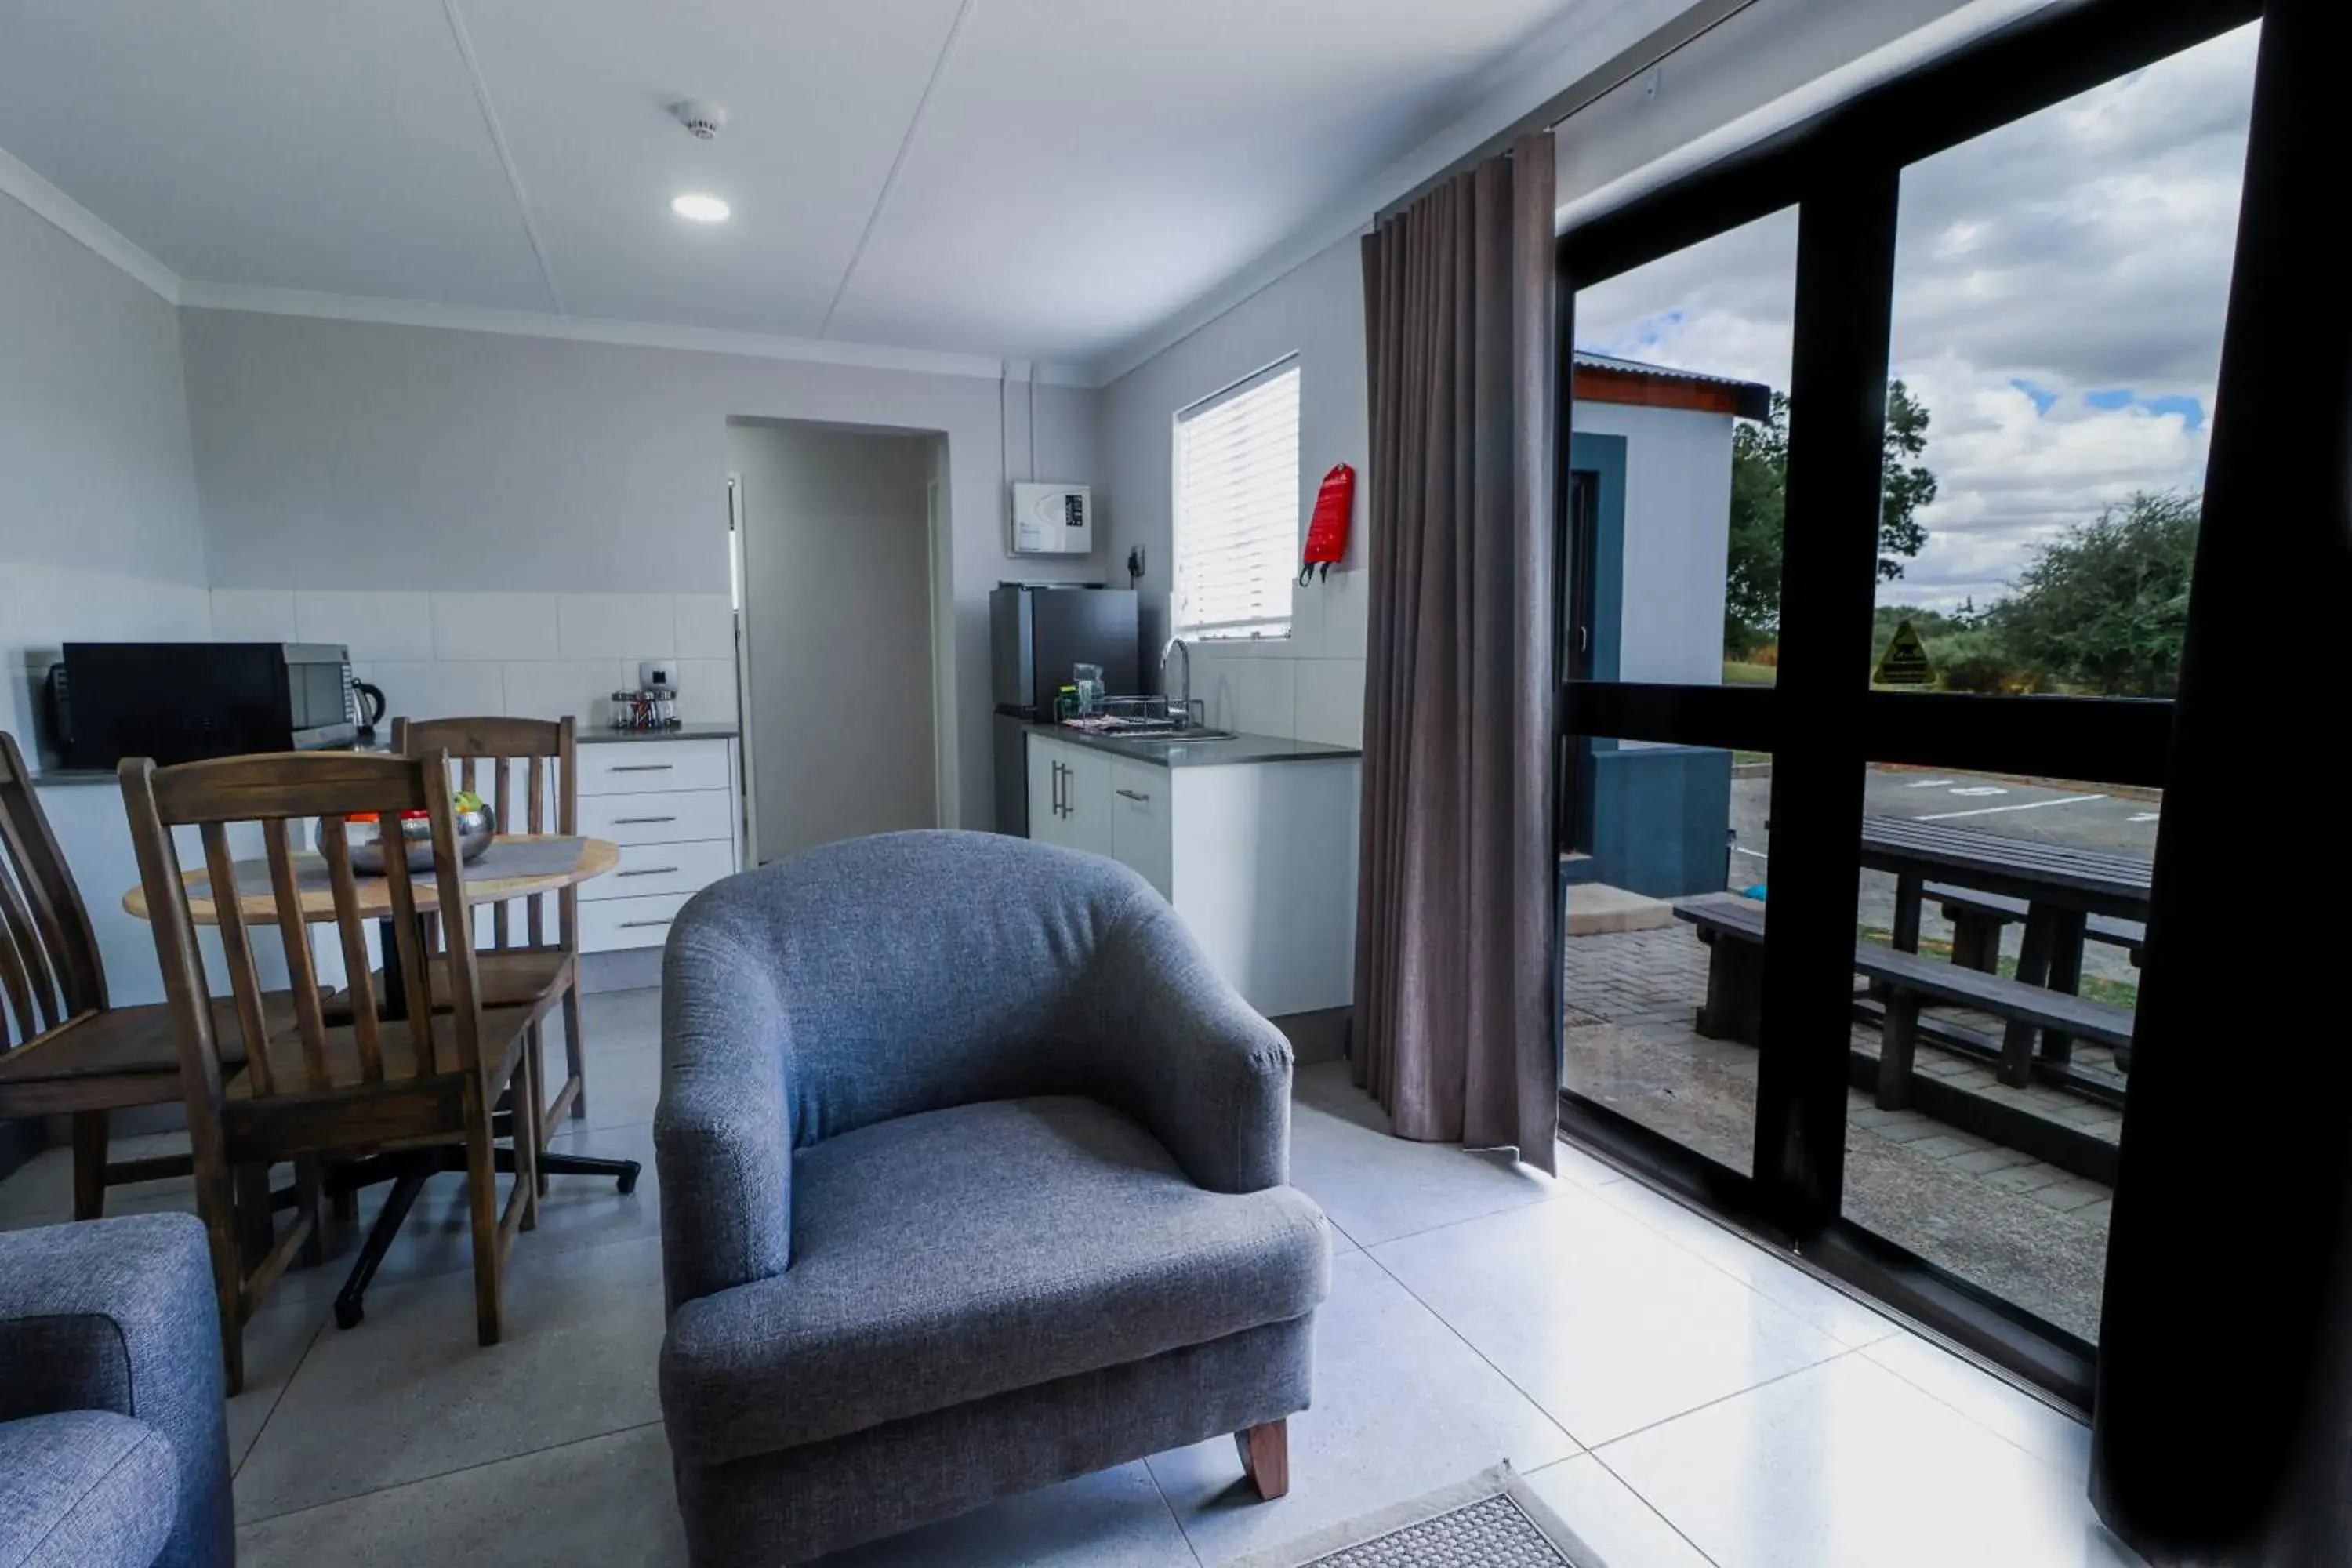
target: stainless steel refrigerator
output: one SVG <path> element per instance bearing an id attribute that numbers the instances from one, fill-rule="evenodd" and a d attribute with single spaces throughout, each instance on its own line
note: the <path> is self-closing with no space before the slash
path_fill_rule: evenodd
<path id="1" fill-rule="evenodd" d="M 1057 689 L 1073 682 L 1073 667 L 1082 663 L 1100 666 L 1108 695 L 1129 695 L 1140 692 L 1138 595 L 1134 590 L 1076 585 L 1005 584 L 990 594 L 996 830 L 1025 837 L 1028 819 L 1024 725 L 1053 720 Z"/>

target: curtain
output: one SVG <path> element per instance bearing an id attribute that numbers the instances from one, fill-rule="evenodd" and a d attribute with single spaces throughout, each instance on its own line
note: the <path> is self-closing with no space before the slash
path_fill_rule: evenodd
<path id="1" fill-rule="evenodd" d="M 1554 148 L 1549 135 L 1535 135 L 1437 188 L 1365 237 L 1362 248 L 1368 353 L 1370 606 L 1352 1074 L 1388 1110 L 1400 1137 L 1516 1149 L 1525 1163 L 1552 1171 L 1559 1078 L 1555 1051 L 1557 869 L 1550 797 L 1554 761 Z"/>

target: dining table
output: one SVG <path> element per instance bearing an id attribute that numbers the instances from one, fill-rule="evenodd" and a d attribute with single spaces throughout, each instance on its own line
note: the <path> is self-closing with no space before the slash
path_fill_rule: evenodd
<path id="1" fill-rule="evenodd" d="M 2142 922 L 2147 920 L 2153 868 L 2148 859 L 2126 854 L 1996 834 L 1975 828 L 1885 816 L 1867 816 L 1862 830 L 1861 865 L 1896 877 L 1892 946 L 1903 951 L 1917 952 L 1923 899 L 1928 882 L 1948 884 L 2021 900 L 2028 908 L 2016 968 L 2018 981 L 2071 994 L 2079 991 L 2088 917 L 2095 915 Z M 2011 1022 L 2004 1057 L 2020 1060 L 2034 1026 Z M 2044 1054 L 2063 1054 L 2063 1044 L 2045 1036 Z"/>
<path id="2" fill-rule="evenodd" d="M 557 893 L 613 871 L 620 860 L 617 844 L 576 835 L 496 834 L 479 856 L 461 866 L 461 886 L 469 910 Z M 334 1304 L 338 1325 L 348 1328 L 362 1320 L 364 1293 L 428 1175 L 465 1168 L 462 1148 L 426 1148 L 366 1155 L 341 1164 L 327 1184 L 340 1203 L 364 1186 L 389 1180 L 394 1184 L 359 1252 Z M 405 995 L 389 880 L 378 873 L 353 878 L 358 911 L 378 922 L 383 974 L 380 1012 L 388 1019 L 404 1017 Z M 278 924 L 278 911 L 268 858 L 259 856 L 233 862 L 236 904 L 247 924 Z M 624 1195 L 633 1191 L 641 1170 L 639 1162 L 541 1151 L 536 1165 L 542 1175 L 590 1175 L 614 1178 Z M 291 857 L 303 919 L 331 924 L 337 917 L 326 861 L 315 853 L 301 850 Z M 198 926 L 218 926 L 223 903 L 205 868 L 184 871 L 189 919 Z M 412 909 L 421 928 L 440 912 L 438 879 L 422 870 L 411 877 Z M 121 906 L 136 919 L 149 919 L 150 904 L 143 883 L 125 890 Z M 516 1168 L 511 1146 L 496 1152 L 496 1169 L 511 1175 Z M 511 1137 L 512 1117 L 501 1110 L 501 1126 Z"/>

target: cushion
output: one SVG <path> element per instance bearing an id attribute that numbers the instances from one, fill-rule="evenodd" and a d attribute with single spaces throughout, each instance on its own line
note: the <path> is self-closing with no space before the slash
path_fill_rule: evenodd
<path id="1" fill-rule="evenodd" d="M 177 1513 L 177 1477 L 171 1444 L 155 1427 L 110 1412 L 79 1410 L 0 1423 L 0 1568 L 149 1568 L 167 1542 Z"/>
<path id="2" fill-rule="evenodd" d="M 682 1459 L 709 1464 L 810 1443 L 988 1395 L 1122 1363 L 1311 1312 L 1328 1289 L 1328 1241 L 1320 1210 L 1291 1187 L 1226 1195 L 1194 1187 L 1159 1142 L 1129 1118 L 1088 1100 L 1057 1097 L 982 1102 L 886 1121 L 826 1140 L 794 1155 L 793 1263 L 785 1273 L 684 1303 L 674 1316 L 663 1357 L 663 1398 L 670 1441 Z"/>

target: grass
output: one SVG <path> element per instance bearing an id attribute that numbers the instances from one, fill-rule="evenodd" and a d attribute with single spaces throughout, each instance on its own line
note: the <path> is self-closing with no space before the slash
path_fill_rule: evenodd
<path id="1" fill-rule="evenodd" d="M 1777 683 L 1777 667 L 1749 664 L 1727 659 L 1723 665 L 1723 680 L 1726 685 L 1770 686 Z"/>
<path id="2" fill-rule="evenodd" d="M 2137 1007 L 2137 988 L 2136 984 L 2087 973 L 2080 977 L 2078 994 L 2086 999 L 2126 1008 Z M 1917 943 L 1920 953 L 1949 959 L 1953 948 L 1948 942 L 1923 936 Z M 1881 928 L 1864 927 L 1860 931 L 1863 940 L 1883 946 L 1892 946 L 1892 932 Z M 1998 961 L 1998 971 L 2003 977 L 2016 978 L 2016 959 L 2005 953 Z"/>

